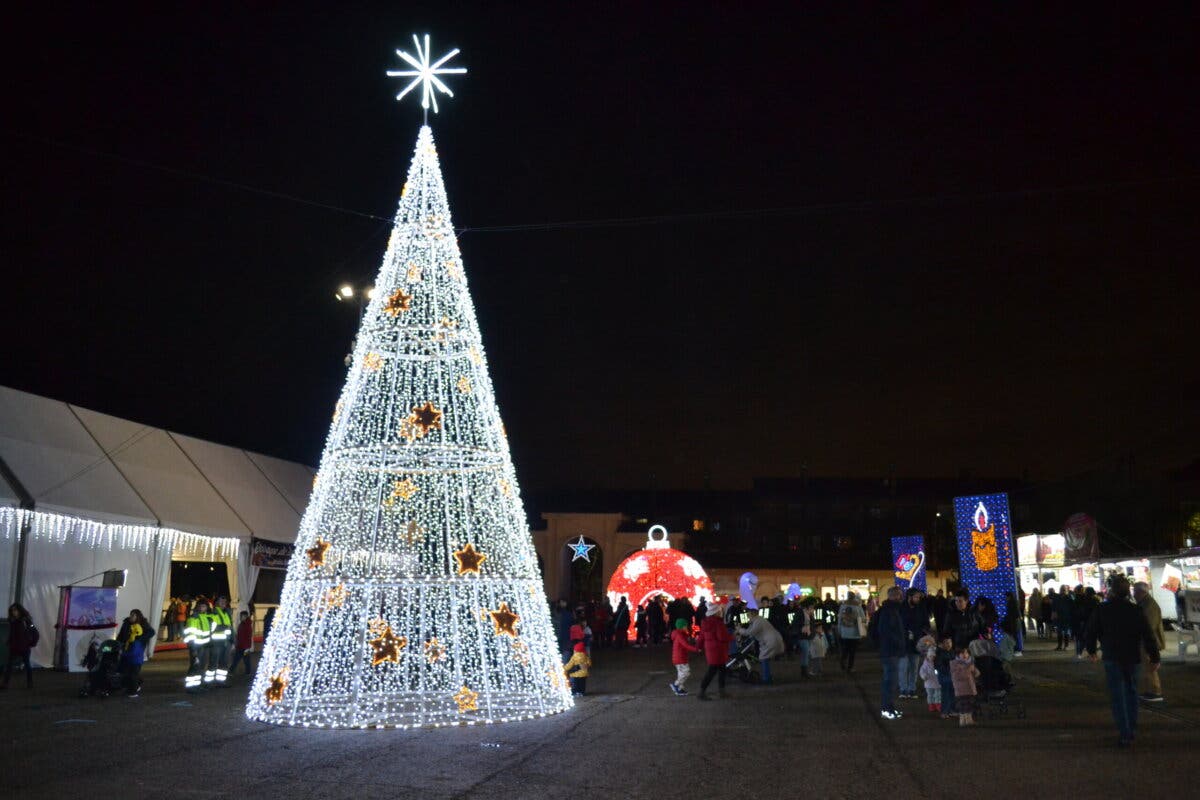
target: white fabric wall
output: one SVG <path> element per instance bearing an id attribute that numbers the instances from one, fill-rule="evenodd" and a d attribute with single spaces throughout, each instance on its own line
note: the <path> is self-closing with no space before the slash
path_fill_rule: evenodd
<path id="1" fill-rule="evenodd" d="M 240 543 L 236 568 L 237 574 L 237 588 L 232 592 L 234 596 L 231 600 L 232 607 L 238 611 L 247 610 L 255 588 L 260 568 L 252 564 L 250 554 L 251 544 L 248 540 Z"/>
<path id="2" fill-rule="evenodd" d="M 24 518 L 32 521 L 26 546 L 25 576 L 22 599 L 42 635 L 34 654 L 34 662 L 42 667 L 52 665 L 61 586 L 82 581 L 82 585 L 100 586 L 100 578 L 84 579 L 109 569 L 127 570 L 126 586 L 118 591 L 117 620 L 124 619 L 133 608 L 139 608 L 157 630 L 167 587 L 172 556 L 178 552 L 200 560 L 225 560 L 234 567 L 230 574 L 238 573 L 239 539 L 196 536 L 173 529 L 105 523 L 62 515 L 0 507 L 0 577 L 12 573 L 18 531 Z M 73 661 L 82 658 L 83 652 L 70 654 Z M 115 631 L 97 633 L 104 639 Z"/>

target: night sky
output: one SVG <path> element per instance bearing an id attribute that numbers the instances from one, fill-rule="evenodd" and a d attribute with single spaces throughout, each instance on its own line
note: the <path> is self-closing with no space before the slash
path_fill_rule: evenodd
<path id="1" fill-rule="evenodd" d="M 925 5 L 753 5 L 681 3 L 616 4 L 332 4 L 254 3 L 251 11 L 210 4 L 103 4 L 36 18 L 8 9 L 2 150 L 0 383 L 203 438 L 316 464 L 341 382 L 357 315 L 332 297 L 341 281 L 372 281 L 393 214 L 421 120 L 419 107 L 383 74 L 415 32 L 431 32 L 436 52 L 457 46 L 468 69 L 432 123 L 502 412 L 525 487 L 743 487 L 756 475 L 954 475 L 957 471 L 1056 478 L 1137 454 L 1140 463 L 1169 468 L 1200 454 L 1197 300 L 1200 296 L 1200 91 L 1196 9 L 1148 17 L 1137 4 L 1035 10 L 990 3 L 933 15 Z M 580 226 L 542 224 L 611 219 L 637 221 Z"/>

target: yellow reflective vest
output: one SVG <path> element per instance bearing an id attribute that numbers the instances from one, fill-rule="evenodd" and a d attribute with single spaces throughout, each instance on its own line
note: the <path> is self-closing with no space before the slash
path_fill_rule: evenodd
<path id="1" fill-rule="evenodd" d="M 214 638 L 214 633 L 217 623 L 217 618 L 210 613 L 194 613 L 186 619 L 183 635 L 183 642 L 188 645 L 203 646 L 209 644 Z"/>
<path id="2" fill-rule="evenodd" d="M 227 641 L 232 638 L 233 632 L 232 625 L 232 621 L 229 610 L 217 607 L 210 612 L 210 616 L 214 618 L 214 625 L 212 635 L 212 641 Z"/>

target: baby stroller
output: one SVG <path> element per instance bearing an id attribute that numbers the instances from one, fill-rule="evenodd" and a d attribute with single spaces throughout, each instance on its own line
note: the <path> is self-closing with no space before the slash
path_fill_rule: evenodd
<path id="1" fill-rule="evenodd" d="M 84 685 L 79 692 L 81 697 L 95 695 L 106 697 L 121 686 L 120 664 L 122 649 L 120 643 L 114 639 L 108 639 L 98 644 L 93 641 L 82 663 L 88 670 Z"/>
<path id="2" fill-rule="evenodd" d="M 975 657 L 975 664 L 980 673 L 978 685 L 978 698 L 981 713 L 985 714 L 988 720 L 1006 716 L 1011 706 L 1017 719 L 1026 719 L 1026 710 L 1019 697 L 1014 696 L 1015 684 L 1000 658 L 990 656 Z"/>
<path id="3" fill-rule="evenodd" d="M 759 679 L 757 651 L 758 649 L 756 639 L 749 637 L 741 637 L 737 640 L 735 649 L 726 664 L 726 669 L 729 674 L 747 683 L 757 682 Z"/>

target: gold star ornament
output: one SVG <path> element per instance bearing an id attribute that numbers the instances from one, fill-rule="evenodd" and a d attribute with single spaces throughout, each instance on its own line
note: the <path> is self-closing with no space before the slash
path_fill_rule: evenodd
<path id="1" fill-rule="evenodd" d="M 464 375 L 459 377 L 456 383 L 456 387 L 461 394 L 470 394 L 472 390 L 472 386 L 468 377 Z"/>
<path id="2" fill-rule="evenodd" d="M 308 559 L 308 568 L 311 569 L 325 565 L 325 556 L 331 545 L 330 542 L 318 538 L 313 547 L 306 549 L 305 553 Z"/>
<path id="3" fill-rule="evenodd" d="M 452 553 L 458 564 L 458 575 L 465 575 L 471 573 L 481 575 L 481 564 L 487 559 L 486 555 L 476 551 L 475 547 L 472 543 L 468 543 L 461 549 Z"/>
<path id="4" fill-rule="evenodd" d="M 318 616 L 329 610 L 343 606 L 349 597 L 349 592 L 343 583 L 326 590 L 324 594 L 314 603 Z"/>
<path id="5" fill-rule="evenodd" d="M 289 681 L 287 679 L 290 668 L 285 667 L 273 675 L 264 694 L 266 700 L 269 705 L 273 705 L 281 701 Z"/>
<path id="6" fill-rule="evenodd" d="M 389 507 L 393 506 L 397 501 L 409 501 L 419 490 L 419 486 L 409 478 L 405 478 L 404 480 L 396 481 L 393 486 L 390 496 L 384 500 L 384 504 Z"/>
<path id="7" fill-rule="evenodd" d="M 520 618 L 518 614 L 512 612 L 507 602 L 501 602 L 499 609 L 495 610 L 489 610 L 488 613 L 492 619 L 495 628 L 494 632 L 498 635 L 507 635 L 514 638 L 519 635 L 516 630 L 516 625 Z"/>
<path id="8" fill-rule="evenodd" d="M 394 318 L 399 316 L 403 312 L 410 311 L 413 296 L 404 292 L 402 288 L 397 288 L 389 297 L 384 307 L 384 312 Z"/>
<path id="9" fill-rule="evenodd" d="M 471 690 L 464 684 L 460 689 L 453 697 L 458 707 L 458 712 L 463 713 L 477 710 L 477 705 L 478 693 Z"/>
<path id="10" fill-rule="evenodd" d="M 368 626 L 370 633 L 376 637 L 368 641 L 373 651 L 372 658 L 372 667 L 387 662 L 396 663 L 400 661 L 401 652 L 407 645 L 406 637 L 395 635 L 387 622 L 381 619 L 371 620 Z"/>
<path id="11" fill-rule="evenodd" d="M 400 534 L 400 538 L 410 546 L 423 542 L 426 529 L 415 521 L 411 521 L 406 524 L 404 531 Z"/>
<path id="12" fill-rule="evenodd" d="M 383 365 L 383 358 L 379 353 L 372 351 L 366 354 L 363 359 L 363 368 L 368 371 L 377 371 L 381 369 Z"/>

